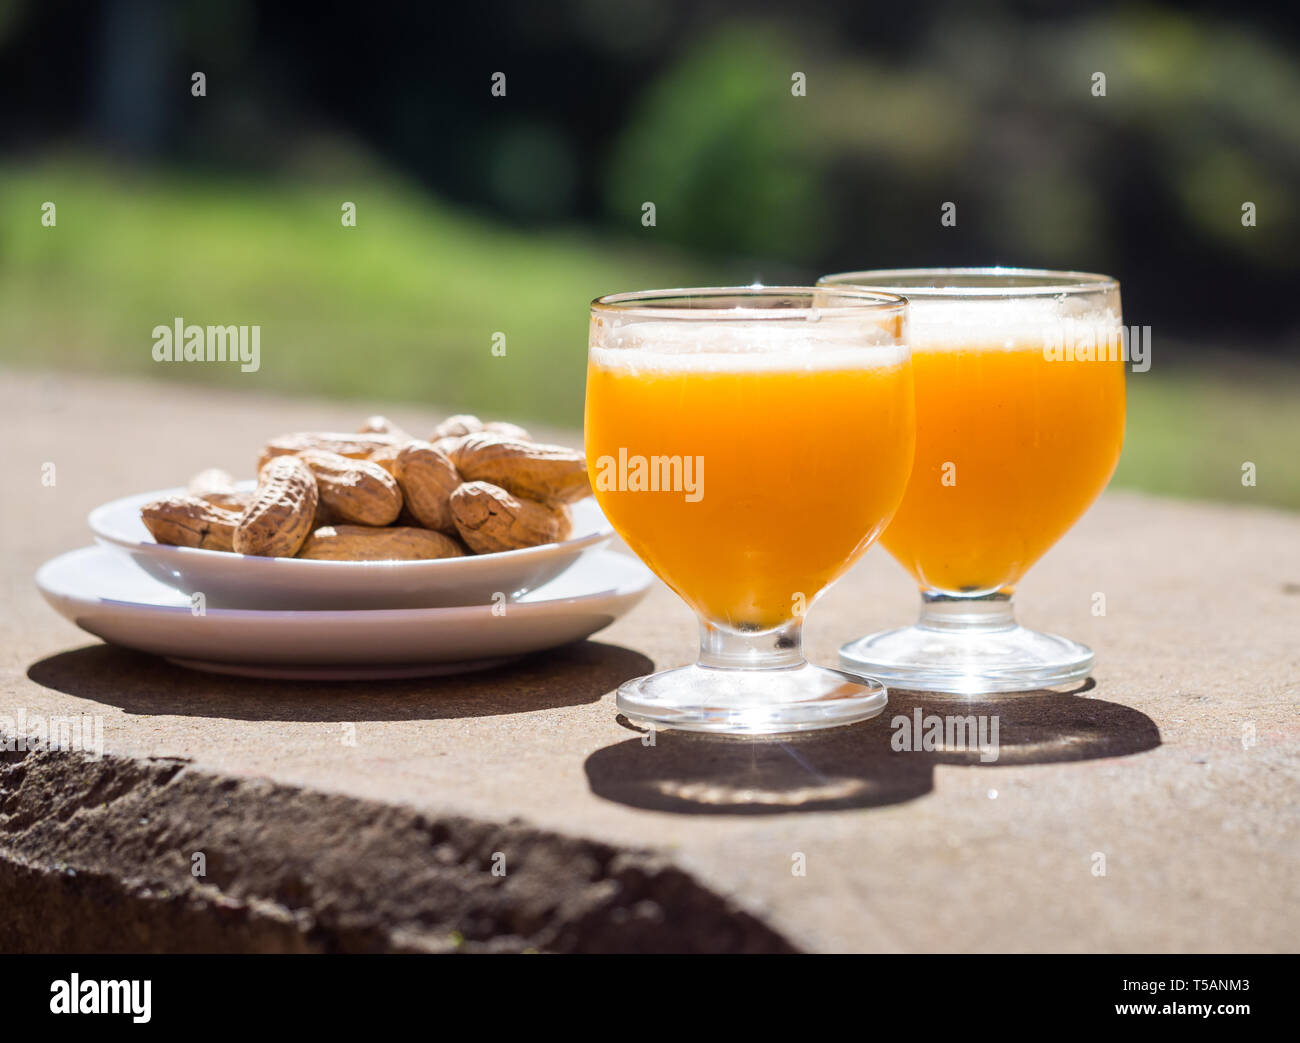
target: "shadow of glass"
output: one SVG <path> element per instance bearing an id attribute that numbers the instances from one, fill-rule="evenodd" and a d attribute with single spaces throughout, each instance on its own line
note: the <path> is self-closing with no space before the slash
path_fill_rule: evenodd
<path id="1" fill-rule="evenodd" d="M 585 765 L 589 786 L 597 796 L 632 807 L 688 814 L 768 815 L 884 806 L 914 799 L 932 790 L 935 764 L 989 767 L 1087 760 L 1140 753 L 1160 745 L 1159 729 L 1149 717 L 1131 708 L 1078 694 L 1091 688 L 1090 683 L 1073 693 L 1037 692 L 1004 697 L 956 698 L 913 692 L 891 692 L 891 704 L 881 716 L 859 725 L 774 739 L 738 739 L 668 731 L 650 732 L 592 753 Z M 981 716 L 984 720 L 984 747 L 979 746 Z"/>
<path id="2" fill-rule="evenodd" d="M 140 715 L 158 714 L 257 721 L 334 722 L 425 720 L 493 716 L 592 703 L 626 680 L 653 671 L 653 663 L 646 657 L 623 647 L 592 641 L 583 641 L 487 671 L 421 679 L 341 682 L 267 680 L 205 673 L 176 666 L 158 657 L 99 644 L 57 654 L 31 664 L 26 676 L 43 686 Z"/>
<path id="3" fill-rule="evenodd" d="M 1049 691 L 970 696 L 890 689 L 890 704 L 884 716 L 892 723 L 903 717 L 908 719 L 914 752 L 928 753 L 936 763 L 998 766 L 1090 760 L 1144 752 L 1160 745 L 1160 731 L 1152 719 L 1130 707 L 1083 695 L 1097 687 L 1090 679 L 1068 693 Z M 993 737 L 993 722 L 997 722 L 995 758 L 979 748 L 982 721 L 985 740 Z M 942 731 L 934 725 L 942 721 Z"/>

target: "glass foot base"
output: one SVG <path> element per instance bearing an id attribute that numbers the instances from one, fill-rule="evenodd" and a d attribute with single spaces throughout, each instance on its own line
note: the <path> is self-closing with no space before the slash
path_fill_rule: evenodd
<path id="1" fill-rule="evenodd" d="M 1089 647 L 1063 637 L 1036 632 L 1017 625 L 992 630 L 980 629 L 967 633 L 915 625 L 864 637 L 843 646 L 840 651 L 841 666 L 855 674 L 864 674 L 900 688 L 958 694 L 974 694 L 1024 691 L 1061 686 L 1086 679 L 1093 665 L 1095 656 Z"/>
<path id="2" fill-rule="evenodd" d="M 618 688 L 617 706 L 628 718 L 670 728 L 733 735 L 758 735 L 790 733 L 850 724 L 877 716 L 887 704 L 887 689 L 875 679 L 854 676 L 840 671 L 806 664 L 794 668 L 748 670 L 689 666 L 630 680 Z"/>

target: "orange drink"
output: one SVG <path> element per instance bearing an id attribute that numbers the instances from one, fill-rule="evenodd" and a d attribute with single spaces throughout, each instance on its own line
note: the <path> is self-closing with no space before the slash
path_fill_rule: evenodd
<path id="1" fill-rule="evenodd" d="M 619 689 L 618 706 L 632 718 L 698 730 L 753 733 L 794 731 L 863 719 L 879 712 L 885 701 L 883 685 L 805 663 L 800 646 L 803 614 L 824 588 L 847 570 L 882 532 L 902 498 L 911 470 L 915 435 L 912 375 L 906 336 L 906 303 L 897 296 L 854 290 L 753 287 L 618 295 L 593 302 L 586 398 L 585 433 L 588 470 L 598 503 L 627 546 L 701 617 L 701 651 L 697 665 L 629 681 Z"/>
<path id="2" fill-rule="evenodd" d="M 898 506 L 911 469 L 914 431 L 911 372 L 903 348 L 887 354 L 862 349 L 818 352 L 805 361 L 761 352 L 737 354 L 719 361 L 693 354 L 661 354 L 652 361 L 619 351 L 593 352 L 587 375 L 586 442 L 589 472 L 602 510 L 633 551 L 705 619 L 747 632 L 769 630 L 787 623 L 801 598 L 808 600 L 848 569 L 875 539 Z M 627 462 L 657 457 L 680 462 L 699 489 L 659 494 L 618 481 L 621 466 L 630 477 Z"/>
<path id="3" fill-rule="evenodd" d="M 909 298 L 917 417 L 916 461 L 903 503 L 880 541 L 921 587 L 923 606 L 919 624 L 855 640 L 840 651 L 843 665 L 902 686 L 963 693 L 1026 690 L 1074 682 L 1087 676 L 1094 654 L 1079 643 L 1016 626 L 1010 596 L 1028 569 L 1072 526 L 1105 487 L 1118 461 L 1124 435 L 1126 343 L 1123 339 L 1118 284 L 1104 275 L 1012 269 L 923 269 L 853 273 L 824 279 L 823 284 L 889 289 Z"/>
<path id="4" fill-rule="evenodd" d="M 1125 423 L 1125 378 L 1122 360 L 1066 361 L 1046 358 L 1042 338 L 1009 343 L 930 340 L 918 322 L 912 346 L 917 408 L 917 444 L 913 478 L 899 510 L 881 542 L 925 589 L 967 594 L 1012 589 L 1035 561 L 1063 536 L 1106 485 L 1119 459 Z"/>

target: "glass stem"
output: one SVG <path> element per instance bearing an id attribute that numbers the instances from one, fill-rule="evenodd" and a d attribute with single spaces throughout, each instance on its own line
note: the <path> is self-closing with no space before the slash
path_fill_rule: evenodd
<path id="1" fill-rule="evenodd" d="M 802 619 L 796 619 L 776 629 L 750 634 L 727 629 L 702 620 L 700 627 L 700 652 L 698 662 L 699 667 L 719 669 L 756 669 L 767 670 L 802 666 L 806 662 L 802 653 Z"/>
<path id="2" fill-rule="evenodd" d="M 987 633 L 1011 629 L 1016 626 L 1013 611 L 1012 594 L 1004 590 L 983 596 L 965 597 L 923 590 L 921 612 L 918 626 L 924 629 L 948 632 Z"/>

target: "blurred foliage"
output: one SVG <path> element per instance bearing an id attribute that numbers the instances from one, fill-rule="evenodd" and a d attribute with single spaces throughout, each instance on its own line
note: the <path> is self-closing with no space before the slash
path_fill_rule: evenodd
<path id="1" fill-rule="evenodd" d="M 40 214 L 42 200 L 57 199 L 57 227 L 44 229 L 36 219 L 9 223 L 0 242 L 0 361 L 210 382 L 242 389 L 413 400 L 580 427 L 589 300 L 612 289 L 669 279 L 685 284 L 711 280 L 715 273 L 666 250 L 610 246 L 577 234 L 524 234 L 441 207 L 401 180 L 375 175 L 362 188 L 283 180 L 255 182 L 109 166 L 75 157 L 34 167 L 0 169 L 0 197 L 24 213 Z M 151 359 L 152 328 L 180 317 L 197 324 L 260 324 L 261 371 L 244 375 L 232 364 L 160 364 Z M 344 200 L 357 204 L 357 227 L 342 228 L 339 209 Z M 492 355 L 492 335 L 506 334 L 506 355 Z"/>
<path id="2" fill-rule="evenodd" d="M 659 233 L 669 239 L 704 251 L 726 244 L 729 252 L 803 261 L 823 247 L 828 218 L 809 139 L 787 77 L 783 91 L 778 71 L 788 68 L 775 33 L 756 33 L 738 37 L 726 33 L 689 51 L 668 76 L 650 88 L 637 111 L 633 112 L 611 164 L 606 200 L 612 218 L 639 214 L 644 200 L 656 203 Z"/>
<path id="3" fill-rule="evenodd" d="M 1126 320 L 1153 327 L 1155 367 L 1130 379 L 1129 435 L 1116 482 L 1165 492 L 1300 507 L 1300 382 L 1296 367 L 1261 363 L 1254 354 L 1300 357 L 1293 287 L 1300 274 L 1300 9 L 1241 4 L 1231 18 L 1206 14 L 1201 3 L 1099 8 L 1031 3 L 896 5 L 885 18 L 858 3 L 813 4 L 796 12 L 731 0 L 602 0 L 436 5 L 177 0 L 0 0 L 0 361 L 321 394 L 417 401 L 575 426 L 580 424 L 587 300 L 605 291 L 671 285 L 800 281 L 845 268 L 998 263 L 1106 270 L 1123 280 Z M 152 363 L 151 328 L 179 316 L 194 322 L 262 325 L 262 372 Z M 509 73 L 508 97 L 492 97 L 488 77 L 499 68 Z M 1242 491 L 1241 460 L 1259 464 L 1260 486 Z M 189 95 L 192 69 L 208 75 L 207 97 Z M 357 228 L 340 227 L 342 201 L 358 204 Z M 43 201 L 57 201 L 58 227 L 39 225 Z M 957 227 L 939 225 L 944 201 L 957 203 Z M 1258 227 L 1242 227 L 1242 202 L 1257 204 Z M 493 332 L 507 334 L 507 357 L 490 354 Z M 655 227 L 640 223 L 645 201 L 656 203 Z M 806 97 L 791 94 L 793 73 L 806 75 Z M 1091 93 L 1095 72 L 1106 73 L 1106 96 Z"/>
<path id="4" fill-rule="evenodd" d="M 575 235 L 523 234 L 450 211 L 399 180 L 374 174 L 361 194 L 321 183 L 242 181 L 108 167 L 73 156 L 35 168 L 0 169 L 0 197 L 35 214 L 46 197 L 61 200 L 54 230 L 29 221 L 9 226 L 0 247 L 0 362 L 211 383 L 249 393 L 268 390 L 437 405 L 579 428 L 581 424 L 588 299 L 613 287 L 719 282 L 719 272 L 678 255 L 644 247 L 624 249 Z M 1158 350 L 1150 372 L 1129 377 L 1129 426 L 1116 484 L 1171 494 L 1300 508 L 1300 412 L 1295 409 L 1295 369 L 1226 355 L 1212 368 L 1167 367 Z M 262 369 L 245 375 L 232 365 L 159 364 L 151 360 L 152 327 L 179 317 L 194 323 L 261 324 Z M 344 197 L 358 204 L 358 227 L 342 229 L 337 216 Z M 1240 464 L 1248 458 L 1260 468 L 1257 488 L 1240 486 Z M 500 329 L 508 338 L 505 358 L 491 355 L 491 336 Z"/>
<path id="5" fill-rule="evenodd" d="M 1149 268 L 1153 260 L 1222 268 L 1221 277 L 1241 286 L 1263 277 L 1278 286 L 1300 274 L 1300 207 L 1289 188 L 1300 182 L 1300 72 L 1293 53 L 1258 31 L 1165 10 L 1138 7 L 1061 22 L 1027 22 L 984 10 L 952 15 L 905 53 L 887 57 L 853 54 L 794 23 L 730 23 L 697 43 L 641 97 L 617 143 L 609 168 L 607 203 L 611 217 L 632 213 L 643 197 L 656 201 L 661 235 L 692 247 L 779 257 L 807 268 L 998 262 L 1113 271 L 1152 309 L 1166 293 L 1169 305 L 1158 324 L 1185 333 L 1214 314 Z M 940 227 L 940 203 L 957 202 L 957 228 Z M 791 96 L 793 70 L 807 73 L 807 97 Z M 1242 202 L 1257 204 L 1259 226 L 1242 227 Z M 1093 72 L 1105 72 L 1105 96 L 1092 95 Z"/>
<path id="6" fill-rule="evenodd" d="M 1296 409 L 1300 376 L 1293 365 L 1225 353 L 1187 365 L 1167 367 L 1154 360 L 1151 371 L 1128 376 L 1128 420 L 1124 447 L 1113 485 L 1166 495 L 1195 497 L 1246 505 L 1269 505 L 1300 509 L 1300 409 Z M 1256 465 L 1256 485 L 1244 487 L 1242 466 L 1246 461 Z"/>
<path id="7" fill-rule="evenodd" d="M 301 171 L 304 145 L 325 136 L 348 142 L 443 199 L 529 230 L 587 229 L 707 253 L 733 281 L 811 278 L 825 271 L 878 266 L 997 263 L 1105 270 L 1124 281 L 1128 311 L 1168 342 L 1210 340 L 1249 325 L 1260 351 L 1296 354 L 1300 326 L 1286 297 L 1300 272 L 1300 8 L 1243 1 L 1216 15 L 1206 2 L 1089 6 L 1010 0 L 973 5 L 957 0 L 894 6 L 886 16 L 854 2 L 815 2 L 797 10 L 736 0 L 556 0 L 545 5 L 501 0 L 452 7 L 373 0 L 365 5 L 186 0 L 0 0 L 0 95 L 8 102 L 0 142 L 11 153 L 75 140 L 119 154 L 253 176 Z M 210 93 L 196 102 L 187 91 L 191 69 L 206 70 Z M 493 97 L 489 78 L 496 69 L 508 74 L 508 96 Z M 1254 295 L 1246 313 L 1221 306 L 1233 294 Z M 957 203 L 957 227 L 940 226 L 940 206 Z M 1256 203 L 1258 226 L 1242 227 L 1241 206 Z M 645 201 L 656 203 L 656 227 L 640 224 Z M 790 93 L 795 72 L 806 75 L 806 97 Z M 1106 74 L 1106 96 L 1092 94 L 1095 73 Z"/>

